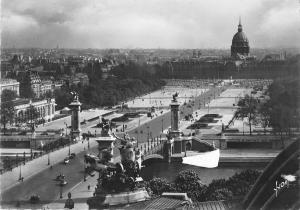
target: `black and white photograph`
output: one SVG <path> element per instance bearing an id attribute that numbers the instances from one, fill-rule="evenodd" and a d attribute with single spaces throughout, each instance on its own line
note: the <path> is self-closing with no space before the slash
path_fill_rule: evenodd
<path id="1" fill-rule="evenodd" d="M 0 0 L 0 105 L 0 209 L 55 209 L 176 210 L 300 210 L 300 0 L 32 0 Z"/>

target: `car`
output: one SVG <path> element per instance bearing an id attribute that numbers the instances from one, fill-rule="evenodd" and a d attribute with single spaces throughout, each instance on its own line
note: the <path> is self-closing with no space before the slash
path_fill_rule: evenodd
<path id="1" fill-rule="evenodd" d="M 66 177 L 62 174 L 61 174 L 57 176 L 55 180 L 58 181 L 64 180 L 65 178 Z"/>
<path id="2" fill-rule="evenodd" d="M 94 177 L 96 175 L 96 171 L 94 170 L 92 171 L 88 174 L 92 177 Z"/>
<path id="3" fill-rule="evenodd" d="M 75 158 L 76 156 L 76 154 L 75 153 L 71 153 L 69 157 L 71 159 Z"/>
<path id="4" fill-rule="evenodd" d="M 60 183 L 61 186 L 63 186 L 69 183 L 65 180 L 61 180 Z"/>
<path id="5" fill-rule="evenodd" d="M 19 135 L 27 135 L 27 131 L 22 131 L 17 134 Z"/>
<path id="6" fill-rule="evenodd" d="M 49 134 L 45 131 L 46 132 L 42 132 L 41 135 L 47 135 Z"/>
<path id="7" fill-rule="evenodd" d="M 69 156 L 68 158 L 67 156 L 64 160 L 64 163 L 67 164 L 70 162 Z"/>
<path id="8" fill-rule="evenodd" d="M 29 200 L 31 204 L 36 204 L 40 202 L 40 197 L 37 195 L 32 195 Z"/>

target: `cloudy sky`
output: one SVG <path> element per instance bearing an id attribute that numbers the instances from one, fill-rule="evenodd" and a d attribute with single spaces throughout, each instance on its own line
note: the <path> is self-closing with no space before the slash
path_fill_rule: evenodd
<path id="1" fill-rule="evenodd" d="M 171 48 L 230 48 L 232 37 L 237 30 L 239 16 L 241 16 L 243 28 L 250 42 L 250 47 L 300 47 L 300 0 L 194 0 L 1 0 L 1 47 L 47 47 L 52 48 L 57 46 L 68 48 Z"/>

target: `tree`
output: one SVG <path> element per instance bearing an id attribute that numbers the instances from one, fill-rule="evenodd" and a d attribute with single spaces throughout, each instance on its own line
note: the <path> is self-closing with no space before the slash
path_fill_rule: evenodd
<path id="1" fill-rule="evenodd" d="M 270 98 L 267 103 L 269 107 L 269 123 L 273 128 L 276 134 L 278 132 L 282 136 L 283 132 L 290 135 L 292 128 L 298 127 L 299 123 L 300 116 L 299 107 L 299 84 L 298 80 L 279 80 L 281 81 L 276 81 L 269 87 L 268 92 Z"/>
<path id="2" fill-rule="evenodd" d="M 260 122 L 261 124 L 264 129 L 264 133 L 266 133 L 266 126 L 267 128 L 270 124 L 271 107 L 269 102 L 267 102 L 263 103 L 260 107 L 259 105 L 259 111 L 258 109 Z"/>
<path id="3" fill-rule="evenodd" d="M 238 103 L 239 108 L 238 109 L 236 113 L 236 117 L 239 119 L 242 119 L 247 118 L 250 129 L 250 135 L 252 135 L 252 125 L 255 121 L 257 117 L 257 108 L 258 100 L 249 95 L 245 95 L 245 97 L 241 99 Z"/>
<path id="4" fill-rule="evenodd" d="M 158 178 L 156 177 L 146 183 L 146 189 L 151 192 L 155 195 L 160 195 L 165 192 L 170 192 L 175 190 L 173 185 L 167 181 L 167 180 L 163 178 Z"/>
<path id="5" fill-rule="evenodd" d="M 260 173 L 259 171 L 255 170 L 248 169 L 239 173 L 236 173 L 226 181 L 226 185 L 231 192 L 232 190 L 233 195 L 236 196 L 246 195 L 249 191 L 250 190 L 252 185 L 254 184 L 258 177 L 259 177 Z"/>
<path id="6" fill-rule="evenodd" d="M 186 171 L 181 171 L 176 177 L 174 182 L 176 191 L 180 192 L 184 192 L 193 200 L 197 200 L 201 198 L 203 194 L 204 185 L 202 183 L 200 178 L 196 172 L 192 170 L 184 170 Z"/>
<path id="7" fill-rule="evenodd" d="M 26 73 L 21 79 L 20 86 L 20 96 L 26 98 L 34 98 L 35 96 L 34 92 L 31 86 L 31 82 L 30 73 Z"/>
<path id="8" fill-rule="evenodd" d="M 37 120 L 39 116 L 39 114 L 36 108 L 32 105 L 30 105 L 27 109 L 26 111 L 28 116 L 28 124 L 30 125 L 32 132 L 34 132 L 36 123 L 37 123 Z"/>
<path id="9" fill-rule="evenodd" d="M 1 96 L 1 125 L 2 123 L 4 130 L 4 132 L 5 134 L 7 122 L 12 124 L 14 119 L 14 105 L 13 101 L 17 96 L 16 92 L 15 91 L 4 89 Z"/>
<path id="10" fill-rule="evenodd" d="M 209 201 L 214 200 L 225 200 L 232 199 L 233 195 L 233 194 L 229 189 L 225 187 L 226 188 L 219 188 L 207 195 L 207 199 L 205 199 Z"/>

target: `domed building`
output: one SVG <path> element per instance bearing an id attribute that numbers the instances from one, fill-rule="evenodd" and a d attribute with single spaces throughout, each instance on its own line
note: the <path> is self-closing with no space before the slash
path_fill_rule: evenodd
<path id="1" fill-rule="evenodd" d="M 239 19 L 238 32 L 233 36 L 231 48 L 231 56 L 235 58 L 242 56 L 247 56 L 249 55 L 249 51 L 250 49 L 248 39 L 243 31 L 241 23 L 241 19 Z"/>

